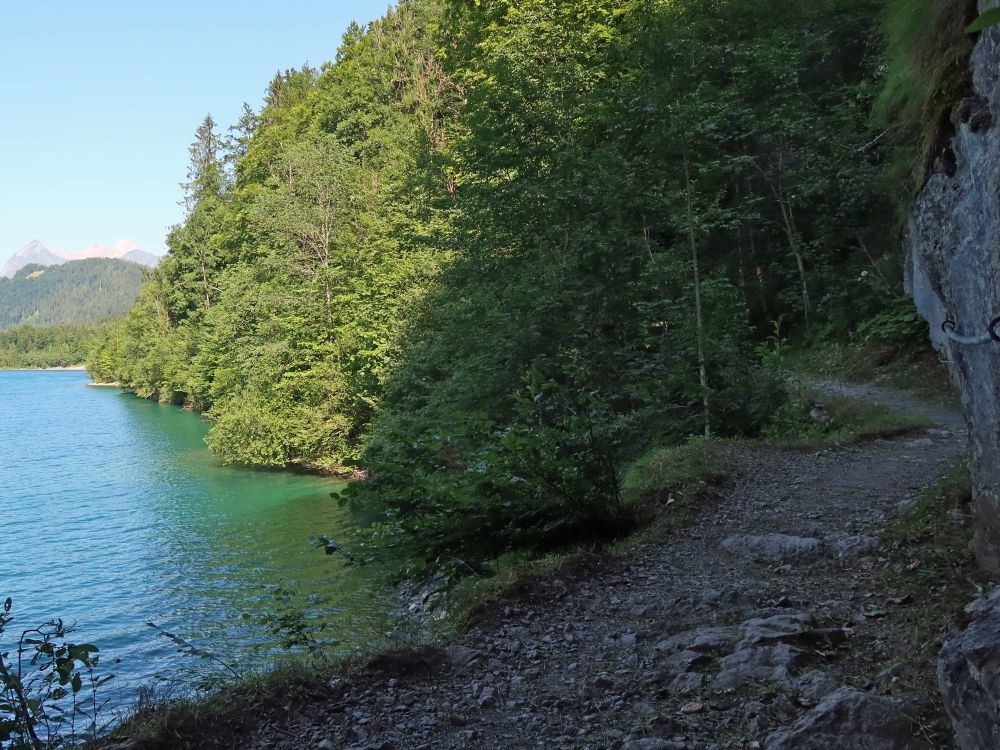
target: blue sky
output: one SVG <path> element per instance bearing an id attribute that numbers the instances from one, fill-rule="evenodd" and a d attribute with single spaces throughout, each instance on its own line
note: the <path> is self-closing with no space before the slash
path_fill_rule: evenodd
<path id="1" fill-rule="evenodd" d="M 388 0 L 266 2 L 261 0 L 172 0 L 168 2 L 41 0 L 34 2 L 0 2 L 0 181 L 0 262 L 32 239 L 66 250 L 130 239 L 147 251 L 163 254 L 166 228 L 181 219 L 179 183 L 185 179 L 189 145 L 198 122 L 209 112 L 225 127 L 237 120 L 244 101 L 259 109 L 265 88 L 275 72 L 307 63 L 317 66 L 332 58 L 350 20 L 366 23 L 384 14 Z"/>

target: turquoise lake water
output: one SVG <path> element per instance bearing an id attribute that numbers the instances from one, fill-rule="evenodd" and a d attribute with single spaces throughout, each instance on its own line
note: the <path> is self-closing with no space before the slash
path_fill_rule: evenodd
<path id="1" fill-rule="evenodd" d="M 282 650 L 265 617 L 275 609 L 275 591 L 284 585 L 315 621 L 323 621 L 349 651 L 385 628 L 387 604 L 368 593 L 372 587 L 363 574 L 309 546 L 311 535 L 336 534 L 352 521 L 329 495 L 339 487 L 328 479 L 287 473 L 270 473 L 220 466 L 204 445 L 207 423 L 196 414 L 139 399 L 112 389 L 90 387 L 83 372 L 0 372 L 0 598 L 12 596 L 18 626 L 23 628 L 57 616 L 78 625 L 73 641 L 95 643 L 102 649 L 102 672 L 114 672 L 112 703 L 128 703 L 138 686 L 164 680 L 178 684 L 208 665 L 184 655 L 144 623 L 153 622 L 229 662 L 246 666 L 265 663 Z"/>

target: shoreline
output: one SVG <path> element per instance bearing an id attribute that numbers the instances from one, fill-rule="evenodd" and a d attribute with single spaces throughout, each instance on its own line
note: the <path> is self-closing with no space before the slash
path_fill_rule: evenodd
<path id="1" fill-rule="evenodd" d="M 56 371 L 85 371 L 86 367 L 83 365 L 77 365 L 73 366 L 60 366 L 50 367 L 28 368 L 0 368 L 0 371 L 15 372 L 33 372 Z"/>

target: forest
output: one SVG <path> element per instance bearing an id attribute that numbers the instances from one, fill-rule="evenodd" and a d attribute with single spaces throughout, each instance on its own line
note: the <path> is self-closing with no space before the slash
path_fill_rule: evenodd
<path id="1" fill-rule="evenodd" d="M 84 362 L 108 323 L 75 325 L 63 324 L 42 327 L 20 326 L 0 331 L 0 369 L 30 369 L 79 366 Z"/>
<path id="2" fill-rule="evenodd" d="M 386 548 L 405 553 L 409 574 L 488 572 L 492 562 L 510 550 L 536 551 L 613 532 L 631 523 L 620 485 L 628 466 L 652 449 L 720 436 L 754 437 L 801 409 L 781 383 L 780 351 L 786 341 L 816 346 L 831 342 L 873 345 L 894 357 L 927 337 L 903 290 L 898 241 L 901 212 L 922 174 L 909 168 L 930 153 L 927 117 L 960 81 L 949 69 L 926 69 L 907 53 L 922 36 L 929 2 L 862 0 L 755 1 L 695 0 L 403 0 L 379 21 L 347 31 L 332 63 L 281 72 L 268 85 L 264 105 L 226 130 L 207 115 L 191 146 L 185 220 L 168 234 L 169 254 L 149 276 L 132 311 L 105 332 L 87 360 L 95 379 L 119 382 L 138 395 L 203 411 L 213 421 L 208 445 L 225 462 L 266 467 L 290 467 L 362 477 L 344 494 L 380 519 L 353 545 L 358 556 Z M 967 43 L 956 25 L 955 48 Z"/>
<path id="3" fill-rule="evenodd" d="M 0 330 L 14 326 L 27 326 L 38 327 L 95 323 L 127 312 L 134 302 L 143 283 L 143 268 L 137 264 L 118 259 L 95 258 L 68 262 L 61 265 L 45 267 L 32 263 L 22 268 L 11 278 L 0 278 Z"/>

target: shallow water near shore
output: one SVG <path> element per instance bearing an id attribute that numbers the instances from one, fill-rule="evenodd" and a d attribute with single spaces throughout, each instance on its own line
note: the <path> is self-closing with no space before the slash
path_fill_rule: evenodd
<path id="1" fill-rule="evenodd" d="M 304 607 L 310 621 L 328 624 L 324 636 L 336 636 L 343 651 L 352 651 L 385 629 L 387 603 L 378 596 L 364 572 L 348 568 L 309 545 L 311 535 L 340 533 L 353 521 L 330 496 L 341 486 L 329 479 L 292 473 L 264 472 L 220 466 L 204 444 L 208 423 L 193 412 L 145 401 L 113 389 L 87 387 L 87 374 L 76 371 L 3 371 L 0 382 L 0 598 L 12 596 L 17 620 L 0 645 L 7 647 L 14 632 L 54 617 L 78 624 L 71 640 L 98 644 L 102 657 L 101 672 L 117 675 L 105 688 L 113 706 L 129 703 L 140 685 L 165 680 L 179 685 L 191 679 L 191 670 L 209 667 L 205 661 L 177 653 L 177 646 L 144 623 L 150 622 L 243 669 L 266 664 L 284 651 L 267 618 L 279 607 L 276 590 L 292 591 L 291 605 Z"/>

